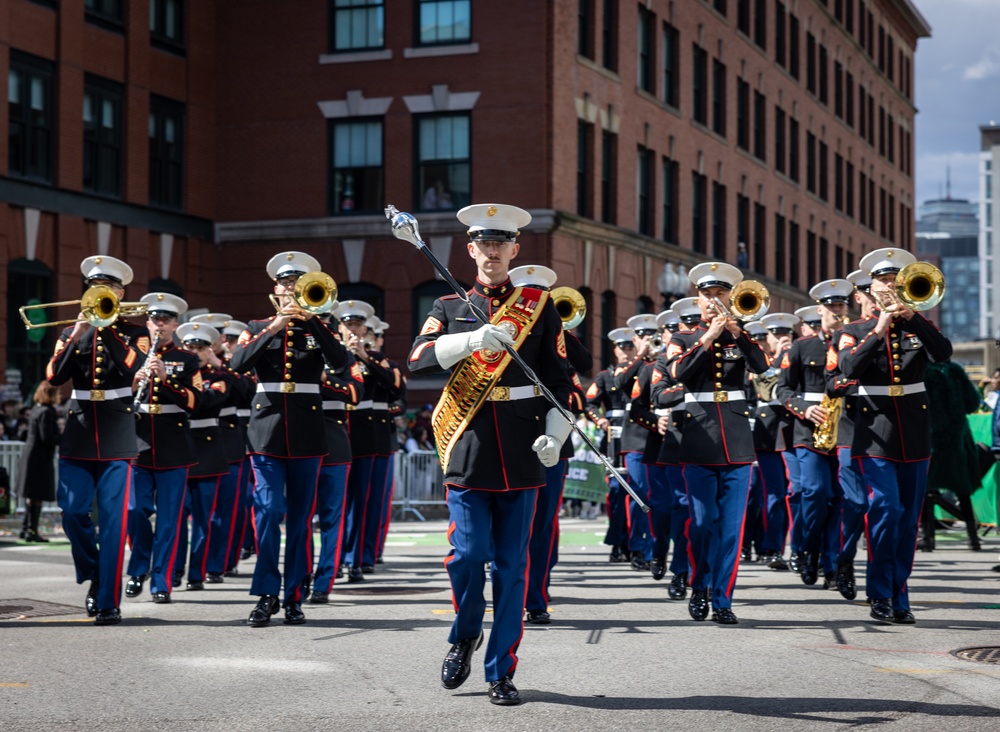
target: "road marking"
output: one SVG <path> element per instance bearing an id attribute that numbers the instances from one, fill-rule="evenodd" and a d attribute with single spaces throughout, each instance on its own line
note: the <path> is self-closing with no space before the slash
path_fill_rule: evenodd
<path id="1" fill-rule="evenodd" d="M 0 682 L 0 687 L 5 688 L 22 688 L 30 686 L 28 683 L 20 682 Z"/>

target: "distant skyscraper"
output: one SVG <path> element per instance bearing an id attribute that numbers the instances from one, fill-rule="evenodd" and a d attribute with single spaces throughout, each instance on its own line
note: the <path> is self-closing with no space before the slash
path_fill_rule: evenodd
<path id="1" fill-rule="evenodd" d="M 993 337 L 1000 322 L 1000 301 L 995 297 L 993 284 L 1000 278 L 1000 262 L 993 254 L 993 234 L 997 229 L 997 223 L 993 218 L 999 210 L 996 190 L 992 182 L 992 173 L 1000 164 L 1000 127 L 991 121 L 989 125 L 981 125 L 981 148 L 979 170 L 980 185 L 978 254 L 981 265 L 979 274 L 980 290 L 980 337 Z"/>

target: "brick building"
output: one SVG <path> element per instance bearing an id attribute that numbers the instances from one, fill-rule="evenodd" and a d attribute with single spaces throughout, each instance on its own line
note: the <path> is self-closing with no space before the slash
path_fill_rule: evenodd
<path id="1" fill-rule="evenodd" d="M 99 250 L 128 260 L 138 274 L 130 297 L 153 287 L 172 288 L 198 307 L 222 310 L 244 319 L 269 313 L 264 263 L 276 251 L 293 245 L 316 255 L 347 297 L 367 299 L 390 324 L 387 351 L 403 357 L 433 297 L 448 291 L 419 252 L 391 237 L 381 209 L 388 202 L 417 215 L 426 242 L 463 283 L 475 276 L 454 211 L 467 203 L 493 200 L 525 206 L 535 218 L 523 235 L 520 262 L 547 264 L 588 298 L 588 316 L 580 330 L 594 354 L 608 360 L 602 333 L 687 291 L 676 270 L 711 257 L 737 262 L 737 242 L 747 243 L 747 271 L 771 288 L 775 309 L 800 305 L 814 281 L 848 273 L 865 252 L 880 245 L 913 246 L 913 54 L 930 29 L 910 0 L 579 0 L 484 2 L 465 0 L 289 0 L 280 4 L 258 0 L 9 0 L 0 7 L 0 65 L 6 64 L 9 103 L 0 123 L 0 243 L 7 318 L 0 319 L 0 352 L 32 382 L 52 340 L 26 341 L 15 308 L 27 300 L 79 297 L 78 260 Z M 432 397 L 431 380 L 415 384 L 414 400 Z"/>

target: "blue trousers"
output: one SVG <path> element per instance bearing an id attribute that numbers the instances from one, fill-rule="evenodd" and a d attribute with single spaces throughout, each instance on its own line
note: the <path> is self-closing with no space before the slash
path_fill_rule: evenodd
<path id="1" fill-rule="evenodd" d="M 647 477 L 648 489 L 646 500 L 650 510 L 648 517 L 650 533 L 650 557 L 665 560 L 668 552 L 671 535 L 671 525 L 673 498 L 671 489 L 667 482 L 665 466 L 657 465 L 647 465 Z"/>
<path id="2" fill-rule="evenodd" d="M 753 549 L 759 557 L 763 553 L 762 549 L 764 534 L 762 513 L 765 505 L 765 493 L 759 470 L 753 469 L 757 466 L 752 466 L 748 495 L 747 508 L 744 522 L 742 548 L 749 552 Z"/>
<path id="3" fill-rule="evenodd" d="M 517 664 L 517 652 L 523 632 L 523 611 L 525 598 L 529 543 L 537 490 L 489 491 L 449 487 L 447 493 L 450 521 L 448 536 L 453 549 L 444 561 L 451 583 L 456 616 L 449 635 L 449 643 L 478 637 L 482 631 L 486 605 L 484 564 L 491 562 L 493 624 L 484 656 L 485 680 L 492 681 L 507 676 L 513 677 Z"/>
<path id="4" fill-rule="evenodd" d="M 757 472 L 764 491 L 764 505 L 761 513 L 764 533 L 762 548 L 765 553 L 783 554 L 788 523 L 786 468 L 781 453 L 757 451 Z"/>
<path id="5" fill-rule="evenodd" d="M 190 498 L 191 532 L 190 543 L 190 560 L 188 570 L 188 582 L 202 582 L 205 578 L 209 547 L 211 540 L 212 521 L 216 506 L 220 476 L 210 476 L 198 478 L 188 478 L 188 491 Z"/>
<path id="6" fill-rule="evenodd" d="M 801 511 L 801 491 L 799 462 L 794 448 L 790 448 L 783 453 L 789 483 L 788 490 L 788 510 L 791 529 L 790 542 L 790 550 L 793 555 L 803 550 Z"/>
<path id="7" fill-rule="evenodd" d="M 528 580 L 525 607 L 528 611 L 547 611 L 549 599 L 549 585 L 553 554 L 557 552 L 558 540 L 558 514 L 561 504 L 564 484 L 568 467 L 568 459 L 561 459 L 553 466 L 546 469 L 546 485 L 536 490 L 537 494 L 529 546 Z"/>
<path id="8" fill-rule="evenodd" d="M 617 479 L 612 476 L 608 478 L 608 489 L 606 507 L 609 524 L 603 544 L 613 547 L 627 548 L 628 536 L 628 525 L 626 511 L 626 501 L 628 495 Z"/>
<path id="9" fill-rule="evenodd" d="M 929 459 L 910 462 L 897 462 L 879 458 L 862 457 L 858 459 L 863 477 L 871 491 L 871 503 L 868 513 L 868 540 L 869 562 L 866 587 L 868 596 L 873 599 L 891 599 L 894 610 L 910 610 L 907 582 L 914 560 L 919 519 L 926 491 Z"/>
<path id="10" fill-rule="evenodd" d="M 391 519 L 391 507 L 394 488 L 394 465 L 395 467 L 394 455 L 390 455 L 386 475 L 383 508 L 379 540 L 377 545 L 376 560 L 382 557 L 387 538 L 388 530 Z"/>
<path id="11" fill-rule="evenodd" d="M 233 534 L 229 543 L 229 550 L 226 560 L 226 571 L 232 570 L 237 567 L 241 551 L 246 543 L 248 532 L 250 537 L 250 546 L 253 546 L 253 532 L 252 525 L 249 520 L 252 501 L 252 490 L 250 486 L 250 478 L 252 471 L 248 456 L 240 465 L 237 488 L 237 496 L 236 517 L 233 529 Z"/>
<path id="12" fill-rule="evenodd" d="M 315 506 L 321 458 L 283 458 L 254 454 L 251 459 L 255 477 L 254 505 L 258 544 L 258 555 L 250 591 L 251 595 L 278 595 L 282 587 L 282 572 L 279 566 L 282 518 L 286 520 L 286 536 L 284 566 L 284 604 L 302 602 L 301 585 L 312 569 L 306 542 L 311 538 L 311 521 Z"/>
<path id="13" fill-rule="evenodd" d="M 652 558 L 652 543 L 650 533 L 649 516 L 638 507 L 632 497 L 626 493 L 626 512 L 628 523 L 628 548 L 630 552 L 639 552 L 646 561 Z M 640 497 L 649 495 L 649 484 L 647 474 L 647 466 L 642 463 L 642 454 L 637 452 L 625 453 L 625 460 L 627 471 L 627 477 L 632 488 Z"/>
<path id="14" fill-rule="evenodd" d="M 209 544 L 206 571 L 215 574 L 223 574 L 228 568 L 228 560 L 239 508 L 239 499 L 238 495 L 241 467 L 242 463 L 229 463 L 229 472 L 219 477 L 216 505 L 211 520 L 211 540 Z"/>
<path id="15" fill-rule="evenodd" d="M 71 546 L 78 585 L 90 579 L 99 581 L 97 601 L 99 610 L 112 609 L 120 605 L 127 518 L 131 477 L 131 467 L 128 460 L 80 460 L 60 457 L 57 499 L 62 512 L 63 527 Z M 91 513 L 95 498 L 100 522 L 100 543 Z"/>
<path id="16" fill-rule="evenodd" d="M 796 450 L 800 468 L 801 498 L 801 516 L 803 536 L 803 551 L 820 554 L 820 566 L 826 575 L 836 571 L 836 558 L 840 551 L 840 510 L 839 461 L 837 455 L 821 453 L 799 446 Z"/>
<path id="17" fill-rule="evenodd" d="M 321 545 L 313 586 L 315 591 L 328 593 L 332 590 L 337 569 L 340 563 L 346 496 L 346 487 L 350 464 L 321 466 L 317 492 L 316 510 L 319 522 Z"/>
<path id="18" fill-rule="evenodd" d="M 343 546 L 343 564 L 349 567 L 360 567 L 362 560 L 362 541 L 368 492 L 374 463 L 374 456 L 355 458 L 352 462 L 347 481 Z"/>
<path id="19" fill-rule="evenodd" d="M 670 532 L 674 547 L 670 567 L 671 574 L 689 573 L 689 563 L 687 533 L 687 525 L 690 515 L 687 493 L 683 473 L 683 468 L 679 465 L 667 465 L 665 469 L 665 478 L 672 496 L 670 526 Z"/>
<path id="20" fill-rule="evenodd" d="M 128 530 L 131 547 L 131 552 L 127 572 L 131 576 L 150 575 L 150 593 L 163 592 L 170 593 L 179 527 L 183 511 L 187 476 L 187 467 L 163 470 L 132 466 L 132 489 L 129 502 Z M 156 517 L 155 531 L 150 519 L 155 513 Z"/>
<path id="21" fill-rule="evenodd" d="M 255 530 L 256 523 L 253 517 L 254 489 L 253 482 L 254 478 L 252 464 L 248 454 L 244 461 L 243 473 L 244 477 L 242 479 L 245 492 L 246 507 L 246 512 L 244 516 L 245 526 L 243 533 L 243 543 L 241 548 L 251 550 L 256 552 L 256 544 L 257 542 Z"/>
<path id="22" fill-rule="evenodd" d="M 864 528 L 864 521 L 868 508 L 868 493 L 858 464 L 851 459 L 850 448 L 842 447 L 837 450 L 840 469 L 840 484 L 842 492 L 841 513 L 841 549 L 837 559 L 837 565 L 841 566 L 854 561 L 859 540 Z"/>
<path id="23" fill-rule="evenodd" d="M 189 542 L 189 523 L 191 515 L 191 495 L 189 490 L 185 490 L 180 517 L 173 568 L 173 576 L 179 579 L 183 577 L 186 571 Z"/>
<path id="24" fill-rule="evenodd" d="M 712 589 L 712 603 L 714 610 L 731 607 L 733 590 L 735 585 L 751 471 L 751 465 L 706 466 L 686 464 L 683 469 L 691 516 L 688 526 L 688 549 L 691 568 L 689 583 L 694 590 Z"/>
<path id="25" fill-rule="evenodd" d="M 374 458 L 367 499 L 364 508 L 364 521 L 361 540 L 361 564 L 373 566 L 382 535 L 385 495 L 387 487 L 386 478 L 391 457 L 384 455 L 379 455 Z"/>

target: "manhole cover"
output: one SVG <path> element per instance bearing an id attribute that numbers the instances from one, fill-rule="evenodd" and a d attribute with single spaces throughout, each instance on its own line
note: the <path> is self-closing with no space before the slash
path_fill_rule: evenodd
<path id="1" fill-rule="evenodd" d="M 953 655 L 960 659 L 974 662 L 1000 665 L 1000 647 L 974 647 L 970 648 L 959 649 L 952 652 Z"/>
<path id="2" fill-rule="evenodd" d="M 342 589 L 336 586 L 333 591 L 337 594 L 358 595 L 404 595 L 427 594 L 446 591 L 444 589 L 399 587 L 385 586 L 370 586 L 372 587 Z"/>
<path id="3" fill-rule="evenodd" d="M 80 614 L 86 612 L 82 606 L 72 606 L 36 600 L 19 598 L 15 599 L 0 599 L 0 620 L 15 619 L 23 615 L 27 617 L 36 617 Z"/>

